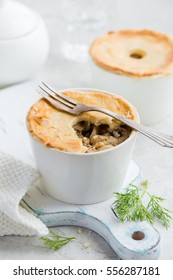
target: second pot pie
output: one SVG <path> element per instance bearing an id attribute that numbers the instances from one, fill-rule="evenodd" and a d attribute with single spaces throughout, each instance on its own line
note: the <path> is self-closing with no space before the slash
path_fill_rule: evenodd
<path id="1" fill-rule="evenodd" d="M 132 131 L 130 128 L 118 121 L 102 113 L 93 111 L 81 113 L 80 115 L 73 115 L 57 109 L 52 106 L 49 102 L 44 99 L 41 99 L 33 105 L 30 110 L 27 117 L 28 128 L 31 134 L 46 145 L 46 146 L 68 152 L 87 153 L 100 151 L 114 147 L 126 140 L 130 135 Z M 65 91 L 63 94 L 87 105 L 91 105 L 105 108 L 124 116 L 130 119 L 138 121 L 135 109 L 121 97 L 115 96 L 100 92 Z"/>
<path id="2" fill-rule="evenodd" d="M 125 75 L 133 77 L 148 77 L 160 75 L 167 75 L 173 73 L 173 37 L 169 36 L 165 34 L 149 30 L 118 30 L 120 31 L 109 32 L 105 35 L 95 39 L 91 46 L 90 50 L 90 54 L 94 63 L 99 67 L 105 70 L 107 70 L 116 74 Z"/>

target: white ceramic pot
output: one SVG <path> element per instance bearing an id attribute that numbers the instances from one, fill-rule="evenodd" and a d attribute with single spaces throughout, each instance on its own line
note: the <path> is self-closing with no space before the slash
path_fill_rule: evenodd
<path id="1" fill-rule="evenodd" d="M 47 57 L 49 49 L 49 43 L 47 31 L 44 23 L 41 17 L 36 13 L 27 7 L 21 4 L 14 1 L 6 0 L 0 0 L 0 87 L 2 87 L 28 79 L 40 69 L 44 63 Z"/>
<path id="2" fill-rule="evenodd" d="M 92 153 L 75 153 L 65 152 L 55 149 L 47 147 L 42 143 L 30 134 L 33 151 L 38 169 L 41 173 L 45 190 L 51 196 L 63 202 L 77 204 L 90 204 L 100 202 L 108 199 L 112 197 L 114 192 L 119 191 L 122 186 L 128 167 L 129 163 L 131 159 L 136 137 L 136 133 L 134 130 L 126 141 L 113 148 L 98 152 Z M 80 91 L 95 91 L 92 89 L 77 89 Z M 136 111 L 136 120 L 139 121 L 139 117 Z M 76 89 L 67 89 L 70 90 L 78 90 Z"/>
<path id="3" fill-rule="evenodd" d="M 136 78 L 123 75 L 118 75 L 112 72 L 105 70 L 97 65 L 90 59 L 90 65 L 92 76 L 92 81 L 91 86 L 99 88 L 103 90 L 107 90 L 120 95 L 124 97 L 136 107 L 139 113 L 141 122 L 142 123 L 147 125 L 156 123 L 160 121 L 173 112 L 173 75 L 161 76 L 157 76 L 141 78 Z"/>

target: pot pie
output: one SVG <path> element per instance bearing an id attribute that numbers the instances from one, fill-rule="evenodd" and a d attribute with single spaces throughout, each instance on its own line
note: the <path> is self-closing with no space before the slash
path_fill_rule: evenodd
<path id="1" fill-rule="evenodd" d="M 99 112 L 93 112 L 93 111 L 81 113 L 80 115 L 73 115 L 61 110 L 59 110 L 52 106 L 48 101 L 43 98 L 36 102 L 31 108 L 27 116 L 27 123 L 30 133 L 45 145 L 49 147 L 68 152 L 87 153 L 100 151 L 114 147 L 126 140 L 132 132 L 133 130 L 119 121 Z M 65 91 L 63 94 L 87 105 L 99 106 L 110 110 L 126 117 L 130 119 L 138 121 L 135 109 L 121 97 L 115 96 L 100 92 Z"/>
<path id="2" fill-rule="evenodd" d="M 173 72 L 173 38 L 167 35 L 160 33 L 148 30 L 122 30 L 120 31 L 110 32 L 107 34 L 96 39 L 92 44 L 90 50 L 90 54 L 94 63 L 99 67 L 106 70 L 113 72 L 117 74 L 138 77 L 145 77 L 159 75 L 167 75 Z"/>

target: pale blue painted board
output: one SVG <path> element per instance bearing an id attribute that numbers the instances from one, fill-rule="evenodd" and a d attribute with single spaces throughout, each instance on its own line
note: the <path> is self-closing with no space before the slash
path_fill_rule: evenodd
<path id="1" fill-rule="evenodd" d="M 80 226 L 88 228 L 96 232 L 104 238 L 120 258 L 125 259 L 158 259 L 160 248 L 160 235 L 151 225 L 146 222 L 130 222 L 120 223 L 111 208 L 114 198 L 112 198 L 104 202 L 90 205 L 73 205 L 60 202 L 50 197 L 40 188 L 40 183 L 28 191 L 23 200 L 22 205 L 41 219 L 48 227 L 66 225 Z M 141 177 L 141 172 L 139 167 L 132 161 L 129 167 L 128 173 L 125 179 L 124 186 L 125 188 L 131 183 L 138 183 Z M 145 235 L 142 240 L 135 240 L 132 238 L 132 234 L 137 231 L 142 231 Z"/>

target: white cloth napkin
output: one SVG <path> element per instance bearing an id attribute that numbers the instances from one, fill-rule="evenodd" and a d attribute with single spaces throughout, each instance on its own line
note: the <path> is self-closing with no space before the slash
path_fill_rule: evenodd
<path id="1" fill-rule="evenodd" d="M 25 164 L 9 155 L 0 152 L 0 236 L 9 235 L 15 235 L 30 236 L 38 234 L 39 235 L 44 235 L 48 234 L 48 230 L 46 226 L 36 217 L 25 209 L 20 205 L 20 201 L 27 191 L 39 178 L 39 174 L 37 170 Z"/>

